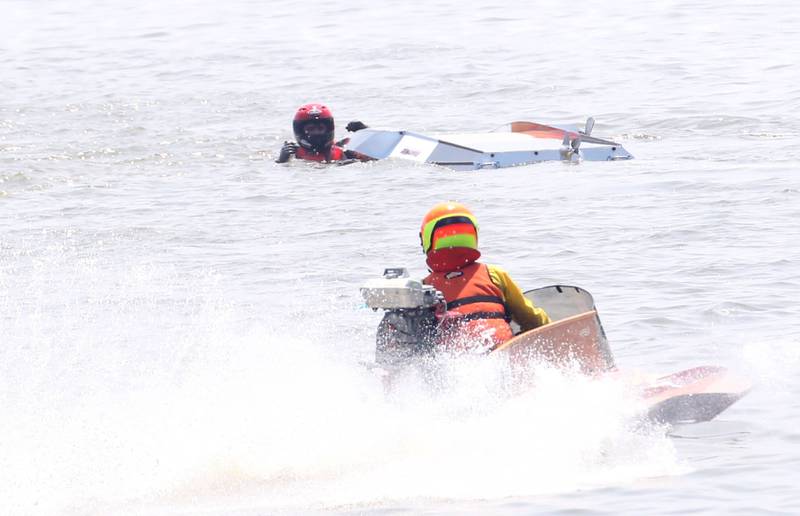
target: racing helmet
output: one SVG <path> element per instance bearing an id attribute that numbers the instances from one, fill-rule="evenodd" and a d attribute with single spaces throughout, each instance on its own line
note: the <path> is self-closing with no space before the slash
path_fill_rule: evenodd
<path id="1" fill-rule="evenodd" d="M 302 105 L 297 111 L 293 120 L 293 128 L 296 140 L 300 146 L 310 151 L 317 152 L 324 152 L 333 145 L 334 139 L 334 118 L 329 108 L 324 105 L 316 103 Z M 312 126 L 314 131 L 306 129 Z"/>
<path id="2" fill-rule="evenodd" d="M 481 256 L 478 247 L 478 227 L 477 220 L 469 209 L 461 203 L 451 201 L 435 205 L 424 217 L 420 229 L 420 240 L 423 252 L 427 255 L 426 261 L 433 271 L 457 269 L 474 262 Z"/>

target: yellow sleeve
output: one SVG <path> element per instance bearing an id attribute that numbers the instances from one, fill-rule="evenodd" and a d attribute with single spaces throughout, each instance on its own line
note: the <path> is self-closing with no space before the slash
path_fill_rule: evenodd
<path id="1" fill-rule="evenodd" d="M 534 306 L 531 301 L 524 297 L 523 293 L 517 285 L 510 277 L 506 271 L 494 265 L 487 265 L 488 270 L 491 280 L 502 290 L 506 304 L 511 314 L 512 319 L 518 324 L 523 332 L 533 329 L 551 322 L 549 317 L 543 309 Z"/>

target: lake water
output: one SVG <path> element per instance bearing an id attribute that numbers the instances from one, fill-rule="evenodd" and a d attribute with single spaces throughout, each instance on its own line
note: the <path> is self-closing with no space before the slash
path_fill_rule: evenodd
<path id="1" fill-rule="evenodd" d="M 535 2 L 303 2 L 4 1 L 0 5 L 0 512 L 6 514 L 126 515 L 403 514 L 798 514 L 800 497 L 794 477 L 800 457 L 800 80 L 800 10 L 792 2 Z M 484 261 L 501 265 L 526 289 L 554 283 L 578 284 L 593 293 L 620 369 L 663 374 L 702 364 L 724 365 L 754 380 L 754 391 L 711 423 L 669 429 L 634 425 L 630 401 L 616 386 L 543 370 L 536 391 L 511 400 L 498 395 L 498 369 L 490 360 L 455 368 L 446 391 L 431 395 L 411 380 L 402 395 L 384 399 L 378 379 L 360 364 L 371 359 L 379 316 L 364 307 L 357 288 L 388 266 L 407 266 L 416 277 L 426 273 L 417 235 L 421 218 L 433 204 L 450 199 L 465 202 L 479 219 Z M 595 134 L 620 140 L 637 159 L 626 162 L 549 163 L 470 174 L 401 162 L 379 162 L 341 167 L 273 163 L 298 106 L 312 100 L 332 108 L 342 137 L 347 120 L 424 132 L 487 130 L 516 119 L 572 124 L 596 117 Z"/>

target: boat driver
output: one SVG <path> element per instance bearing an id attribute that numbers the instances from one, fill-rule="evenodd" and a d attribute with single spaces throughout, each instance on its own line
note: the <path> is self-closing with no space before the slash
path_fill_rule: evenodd
<path id="1" fill-rule="evenodd" d="M 334 118 L 329 108 L 324 105 L 316 103 L 302 105 L 296 112 L 293 122 L 293 128 L 296 141 L 285 141 L 276 163 L 284 163 L 288 161 L 294 156 L 299 159 L 320 162 L 335 162 L 342 163 L 356 161 L 366 161 L 372 159 L 361 154 L 343 148 L 349 138 L 334 143 Z M 349 122 L 346 128 L 349 132 L 354 132 L 368 127 L 360 121 Z"/>
<path id="2" fill-rule="evenodd" d="M 524 332 L 549 323 L 551 319 L 542 308 L 535 307 L 523 294 L 521 290 L 506 271 L 497 266 L 484 264 L 477 261 L 481 254 L 478 249 L 478 225 L 474 216 L 465 205 L 455 202 L 448 202 L 435 205 L 424 217 L 420 230 L 420 239 L 430 273 L 423 281 L 443 293 L 448 309 L 442 318 L 437 337 L 437 344 L 447 350 L 460 352 L 472 350 L 491 351 L 514 336 L 509 322 L 514 320 Z"/>

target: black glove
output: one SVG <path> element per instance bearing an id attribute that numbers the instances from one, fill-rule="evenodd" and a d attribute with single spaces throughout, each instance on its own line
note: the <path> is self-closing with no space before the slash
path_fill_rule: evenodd
<path id="1" fill-rule="evenodd" d="M 369 127 L 360 121 L 352 121 L 347 124 L 346 129 L 347 131 L 352 132 L 356 132 L 362 129 Z"/>
<path id="2" fill-rule="evenodd" d="M 289 160 L 290 156 L 295 155 L 299 147 L 296 142 L 290 141 L 285 141 L 283 146 L 281 149 L 280 154 L 276 162 L 279 163 L 283 163 Z"/>
<path id="3" fill-rule="evenodd" d="M 280 153 L 284 153 L 288 155 L 295 155 L 299 147 L 298 144 L 292 141 L 285 141 Z"/>

